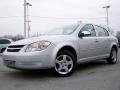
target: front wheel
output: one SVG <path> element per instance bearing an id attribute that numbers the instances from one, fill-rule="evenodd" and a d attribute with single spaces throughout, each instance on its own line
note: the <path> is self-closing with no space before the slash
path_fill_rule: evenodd
<path id="1" fill-rule="evenodd" d="M 58 76 L 68 76 L 72 74 L 76 66 L 76 57 L 74 56 L 75 55 L 70 52 L 65 50 L 66 51 L 61 51 L 57 56 L 55 62 L 55 71 Z"/>
<path id="2" fill-rule="evenodd" d="M 117 63 L 117 50 L 114 48 L 112 48 L 109 58 L 108 57 L 107 61 L 109 64 L 113 64 Z"/>

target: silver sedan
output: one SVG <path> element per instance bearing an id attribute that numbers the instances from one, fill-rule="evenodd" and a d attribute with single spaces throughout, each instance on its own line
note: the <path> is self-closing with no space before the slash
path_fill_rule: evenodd
<path id="1" fill-rule="evenodd" d="M 96 60 L 106 59 L 107 62 L 111 64 L 115 64 L 117 62 L 118 44 L 118 40 L 113 36 L 111 34 L 107 29 L 103 27 L 98 25 L 81 23 L 77 23 L 77 24 L 70 25 L 58 28 L 56 28 L 50 31 L 45 35 L 38 37 L 27 39 L 21 40 L 13 43 L 8 46 L 6 50 L 3 54 L 4 65 L 10 68 L 26 70 L 37 69 L 53 68 L 56 74 L 60 76 L 67 76 L 72 74 L 78 63 L 91 61 Z"/>

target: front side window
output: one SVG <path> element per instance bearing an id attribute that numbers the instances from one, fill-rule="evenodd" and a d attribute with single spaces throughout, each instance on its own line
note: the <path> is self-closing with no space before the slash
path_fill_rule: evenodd
<path id="1" fill-rule="evenodd" d="M 92 24 L 88 24 L 84 26 L 83 27 L 80 32 L 84 31 L 88 31 L 92 34 L 89 36 L 94 36 L 92 37 L 96 36 L 96 33 Z"/>
<path id="2" fill-rule="evenodd" d="M 109 34 L 107 30 L 101 27 L 96 25 L 95 28 L 96 31 L 98 36 L 109 36 Z"/>

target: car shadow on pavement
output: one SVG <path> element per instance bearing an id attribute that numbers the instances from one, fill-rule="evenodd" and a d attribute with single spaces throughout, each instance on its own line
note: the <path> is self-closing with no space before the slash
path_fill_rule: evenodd
<path id="1" fill-rule="evenodd" d="M 27 79 L 33 79 L 37 78 L 35 79 L 40 78 L 57 78 L 57 76 L 55 75 L 53 70 L 49 69 L 43 69 L 45 70 L 41 70 L 27 71 L 15 70 L 11 70 L 6 73 L 9 77 L 14 78 L 19 78 L 19 79 L 21 78 L 24 79 L 22 78 Z M 87 71 L 88 69 L 88 71 L 92 69 L 101 67 L 106 65 L 108 64 L 104 61 L 93 61 L 95 62 L 83 63 L 78 65 L 76 70 L 75 71 L 72 76 L 77 74 L 74 73 L 79 73 L 79 74 L 83 71 Z"/>
<path id="2" fill-rule="evenodd" d="M 85 70 L 92 69 L 100 67 L 107 65 L 108 65 L 106 61 L 105 60 L 102 60 L 98 61 L 87 62 L 86 64 L 86 62 L 84 63 L 78 64 L 77 69 L 79 71 Z"/>
<path id="3" fill-rule="evenodd" d="M 30 78 L 28 79 L 32 78 L 30 79 L 35 78 L 33 79 L 37 78 L 35 79 L 40 78 L 54 77 L 55 76 L 52 70 L 48 69 L 43 69 L 45 70 L 41 69 L 43 70 L 30 70 L 28 71 L 24 70 L 26 71 L 20 70 L 13 70 L 8 72 L 7 75 L 11 76 L 9 77 L 18 78 L 23 78 L 21 79 L 25 78 L 24 79 Z"/>

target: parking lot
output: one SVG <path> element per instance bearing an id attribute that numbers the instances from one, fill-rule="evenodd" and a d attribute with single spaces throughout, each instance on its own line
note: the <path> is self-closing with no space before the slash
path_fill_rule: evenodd
<path id="1" fill-rule="evenodd" d="M 102 60 L 100 61 L 84 64 L 80 64 L 77 69 L 72 76 L 68 77 L 56 77 L 51 70 L 45 70 L 26 72 L 20 71 L 6 68 L 2 63 L 2 59 L 0 59 L 0 90 L 120 90 L 120 53 L 118 55 L 118 63 L 114 65 L 110 65 L 104 62 L 106 61 Z"/>

